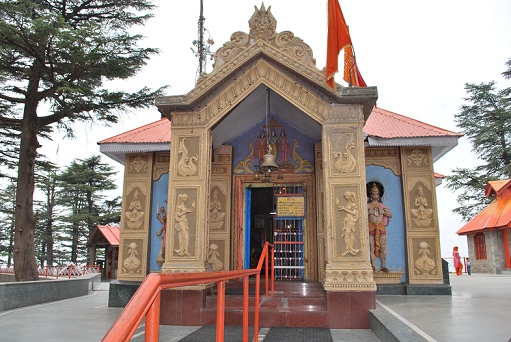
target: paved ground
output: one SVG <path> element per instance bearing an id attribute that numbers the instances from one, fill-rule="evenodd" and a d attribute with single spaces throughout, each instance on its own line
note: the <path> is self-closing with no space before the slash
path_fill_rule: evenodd
<path id="1" fill-rule="evenodd" d="M 416 331 L 427 341 L 446 341 L 453 342 L 462 341 L 507 342 L 511 337 L 511 275 L 484 275 L 475 274 L 458 277 L 451 274 L 452 296 L 377 296 L 377 304 Z M 103 283 L 99 290 L 92 292 L 86 296 L 7 311 L 0 312 L 0 341 L 68 341 L 81 342 L 100 341 L 123 309 L 117 308 L 108 308 L 108 283 Z M 379 341 L 371 330 L 339 330 L 335 329 L 331 331 L 334 342 L 345 341 Z M 200 327 L 186 327 L 168 326 L 161 329 L 161 341 L 178 341 Z M 143 341 L 143 326 L 134 337 L 133 341 Z M 268 329 L 261 329 L 260 340 L 267 333 Z"/>

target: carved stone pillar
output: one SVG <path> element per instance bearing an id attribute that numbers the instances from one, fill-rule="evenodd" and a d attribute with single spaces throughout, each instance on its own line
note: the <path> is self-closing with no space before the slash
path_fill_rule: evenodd
<path id="1" fill-rule="evenodd" d="M 408 253 L 408 275 L 410 284 L 443 284 L 443 279 L 441 254 L 439 240 L 439 229 L 437 213 L 435 181 L 433 170 L 433 162 L 430 147 L 412 147 L 408 148 L 401 148 L 401 165 L 403 173 L 403 191 L 405 207 L 405 216 Z"/>
<path id="2" fill-rule="evenodd" d="M 127 154 L 125 168 L 123 198 L 121 217 L 121 230 L 119 251 L 118 280 L 142 281 L 145 277 L 147 272 L 147 257 L 151 191 L 153 156 L 151 152 L 146 154 Z"/>
<path id="3" fill-rule="evenodd" d="M 209 241 L 207 255 L 207 262 L 211 264 L 214 271 L 226 271 L 230 269 L 230 238 L 231 226 L 230 222 L 231 216 L 231 198 L 232 156 L 233 150 L 232 146 L 223 145 L 215 149 L 214 154 L 214 158 L 211 169 L 211 184 L 209 192 Z"/>
<path id="4" fill-rule="evenodd" d="M 324 211 L 325 187 L 323 178 L 324 176 L 323 170 L 322 147 L 322 143 L 315 143 L 314 146 L 315 165 L 316 193 L 316 207 L 317 213 L 316 217 L 317 235 L 317 247 L 318 273 L 320 281 L 325 280 L 326 251 L 325 253 L 326 246 L 325 237 L 325 218 Z"/>
<path id="5" fill-rule="evenodd" d="M 211 136 L 210 131 L 204 128 L 184 127 L 175 126 L 172 130 L 172 141 L 171 145 L 167 218 L 168 226 L 165 262 L 162 267 L 162 273 L 200 272 L 211 270 L 206 264 L 207 257 L 206 248 L 209 240 L 208 233 L 208 218 L 209 204 L 208 195 L 211 160 Z M 181 115 L 172 116 L 173 121 Z"/>
<path id="6" fill-rule="evenodd" d="M 363 134 L 363 115 L 361 106 L 350 105 L 338 106 L 333 116 L 327 120 L 323 126 L 322 141 L 322 148 L 325 199 L 324 210 L 326 229 L 326 265 L 324 287 L 327 291 L 376 291 L 376 285 L 373 279 L 373 271 L 369 262 L 369 255 L 366 194 L 365 185 L 365 168 Z"/>

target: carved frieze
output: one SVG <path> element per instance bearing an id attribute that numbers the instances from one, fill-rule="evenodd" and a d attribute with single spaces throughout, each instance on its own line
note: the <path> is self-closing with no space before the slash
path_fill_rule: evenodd
<path id="1" fill-rule="evenodd" d="M 162 175 L 167 173 L 169 172 L 170 160 L 170 153 L 166 153 L 162 154 L 156 154 L 153 169 L 153 181 L 157 181 Z"/>
<path id="2" fill-rule="evenodd" d="M 358 115 L 356 111 L 348 115 L 348 113 L 343 114 L 337 109 L 333 109 L 326 98 L 314 89 L 305 87 L 283 71 L 263 60 L 259 60 L 242 73 L 233 78 L 231 83 L 213 98 L 210 101 L 207 106 L 197 108 L 197 112 L 191 112 L 173 113 L 172 118 L 172 127 L 187 126 L 202 126 L 211 125 L 252 92 L 263 82 L 269 86 L 290 102 L 308 114 L 321 124 L 326 116 L 337 121 L 352 117 L 356 119 Z M 324 84 L 324 73 L 321 80 Z M 163 105 L 170 101 L 162 101 Z M 171 102 L 177 102 L 173 98 Z M 222 78 L 218 76 L 218 81 Z M 199 87 L 195 89 L 203 88 Z"/>
<path id="3" fill-rule="evenodd" d="M 122 239 L 123 246 L 122 259 L 120 263 L 121 267 L 121 272 L 123 276 L 134 277 L 138 277 L 145 273 L 142 260 L 143 258 L 143 253 L 144 239 Z"/>
<path id="4" fill-rule="evenodd" d="M 401 148 L 403 152 L 403 159 L 404 159 L 402 164 L 405 171 L 427 171 L 432 170 L 432 164 L 430 147 L 415 147 L 413 148 Z"/>
<path id="5" fill-rule="evenodd" d="M 149 159 L 149 155 L 130 155 L 129 154 L 127 163 L 126 170 L 127 175 L 144 175 L 148 173 L 150 169 Z"/>
<path id="6" fill-rule="evenodd" d="M 325 273 L 324 286 L 325 290 L 330 291 L 344 291 L 348 290 L 363 291 L 365 290 L 370 291 L 376 291 L 376 283 L 374 282 L 372 270 L 329 270 L 327 269 Z"/>
<path id="7" fill-rule="evenodd" d="M 398 148 L 365 148 L 365 155 L 366 165 L 372 165 L 381 166 L 385 168 L 390 169 L 396 176 L 400 176 L 401 172 Z"/>

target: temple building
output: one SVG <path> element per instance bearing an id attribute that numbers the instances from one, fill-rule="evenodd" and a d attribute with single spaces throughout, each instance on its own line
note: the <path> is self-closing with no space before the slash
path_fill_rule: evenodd
<path id="1" fill-rule="evenodd" d="M 457 231 L 457 235 L 465 235 L 467 238 L 468 252 L 471 263 L 472 272 L 477 273 L 483 273 L 500 274 L 511 269 L 510 245 L 511 209 L 511 179 L 490 181 L 486 185 L 485 192 L 485 196 L 489 198 L 493 196 L 495 200 L 470 221 Z"/>
<path id="2" fill-rule="evenodd" d="M 317 69 L 310 46 L 289 31 L 276 32 L 276 18 L 262 5 L 249 20 L 249 33 L 237 31 L 215 54 L 212 72 L 200 76 L 194 89 L 184 95 L 159 97 L 155 104 L 162 116 L 160 120 L 99 142 L 101 152 L 125 166 L 119 259 L 118 284 L 141 282 L 149 272 L 174 273 L 231 270 L 254 268 L 266 240 L 275 245 L 275 278 L 280 281 L 320 283 L 330 304 L 342 302 L 353 317 L 362 317 L 375 307 L 375 292 L 398 294 L 450 294 L 450 287 L 443 283 L 436 195 L 436 180 L 433 163 L 457 145 L 460 134 L 443 129 L 376 107 L 377 87 L 328 87 L 324 70 Z M 333 320 L 330 327 L 354 327 Z M 207 291 L 206 286 L 189 291 Z"/>

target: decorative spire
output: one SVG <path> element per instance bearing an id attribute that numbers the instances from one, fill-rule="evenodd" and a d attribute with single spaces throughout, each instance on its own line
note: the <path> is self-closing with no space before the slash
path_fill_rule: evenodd
<path id="1" fill-rule="evenodd" d="M 271 6 L 266 10 L 263 2 L 259 10 L 254 5 L 255 12 L 249 21 L 250 33 L 251 36 L 256 39 L 259 38 L 266 40 L 273 39 L 276 35 L 276 27 L 277 23 L 276 20 L 271 13 Z"/>

